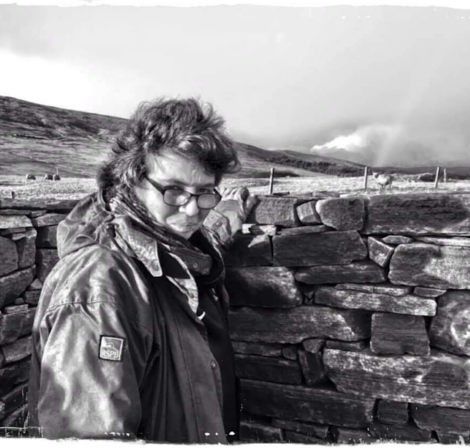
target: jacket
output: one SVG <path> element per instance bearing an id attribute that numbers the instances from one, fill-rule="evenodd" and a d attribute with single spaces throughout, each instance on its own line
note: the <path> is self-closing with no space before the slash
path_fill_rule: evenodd
<path id="1" fill-rule="evenodd" d="M 82 199 L 58 228 L 58 250 L 60 259 L 44 283 L 33 326 L 33 347 L 29 393 L 30 426 L 40 426 L 46 438 L 142 438 L 147 440 L 183 443 L 227 443 L 223 415 L 223 391 L 220 368 L 209 346 L 203 315 L 198 315 L 198 287 L 187 267 L 177 256 L 161 251 L 157 242 L 138 228 L 127 216 L 115 216 L 107 210 L 98 193 Z M 222 273 L 209 290 L 210 297 L 222 310 L 227 328 L 228 297 L 224 287 Z M 204 238 L 216 242 L 208 230 L 203 230 Z"/>

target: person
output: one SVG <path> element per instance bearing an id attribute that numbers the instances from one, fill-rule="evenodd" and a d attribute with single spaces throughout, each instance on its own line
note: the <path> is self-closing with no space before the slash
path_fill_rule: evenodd
<path id="1" fill-rule="evenodd" d="M 211 106 L 193 98 L 183 99 L 161 99 L 140 106 L 113 145 L 111 156 L 98 171 L 98 191 L 80 201 L 58 228 L 57 235 L 59 260 L 44 283 L 33 327 L 33 347 L 29 395 L 29 425 L 41 427 L 45 438 L 131 438 L 179 443 L 224 443 L 237 440 L 239 411 L 233 351 L 228 330 L 228 299 L 224 284 L 224 266 L 221 252 L 240 228 L 256 199 L 244 189 L 217 191 L 223 175 L 237 170 L 240 165 L 235 148 L 224 127 L 224 121 Z"/>

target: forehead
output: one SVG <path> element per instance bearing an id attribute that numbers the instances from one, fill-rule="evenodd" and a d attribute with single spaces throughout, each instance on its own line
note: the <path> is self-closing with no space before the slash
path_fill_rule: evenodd
<path id="1" fill-rule="evenodd" d="M 196 162 L 183 157 L 170 151 L 162 151 L 161 154 L 149 156 L 147 160 L 148 174 L 151 179 L 161 181 L 171 180 L 189 186 L 215 185 L 215 175 L 207 173 L 201 165 Z"/>

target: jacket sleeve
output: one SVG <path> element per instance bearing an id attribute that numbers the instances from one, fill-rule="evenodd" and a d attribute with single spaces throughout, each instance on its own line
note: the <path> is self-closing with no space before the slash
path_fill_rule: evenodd
<path id="1" fill-rule="evenodd" d="M 212 209 L 204 221 L 204 225 L 215 237 L 217 242 L 222 249 L 228 249 L 233 241 L 233 237 L 230 224 L 229 219 L 221 213 L 214 209 Z"/>
<path id="2" fill-rule="evenodd" d="M 40 340 L 42 348 L 40 383 L 38 401 L 38 419 L 45 437 L 54 439 L 74 437 L 83 438 L 115 438 L 134 439 L 137 435 L 142 413 L 139 390 L 139 385 L 142 379 L 150 345 L 150 331 L 133 322 L 116 304 L 98 300 L 90 302 L 60 305 L 45 314 L 39 325 Z"/>

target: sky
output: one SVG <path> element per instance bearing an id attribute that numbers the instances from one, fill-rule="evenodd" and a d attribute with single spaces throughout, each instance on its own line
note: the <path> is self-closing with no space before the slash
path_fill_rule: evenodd
<path id="1" fill-rule="evenodd" d="M 163 96 L 197 96 L 212 103 L 225 118 L 230 132 L 238 140 L 268 149 L 291 149 L 328 156 L 345 158 L 373 165 L 470 164 L 470 59 L 467 55 L 470 44 L 470 5 L 462 2 L 360 2 L 336 2 L 347 6 L 331 6 L 333 2 L 300 2 L 269 2 L 278 6 L 243 4 L 204 6 L 196 6 L 182 0 L 180 7 L 152 6 L 152 0 L 128 1 L 62 0 L 64 7 L 37 5 L 33 0 L 0 5 L 0 94 L 59 107 L 125 117 L 129 117 L 139 102 Z"/>

